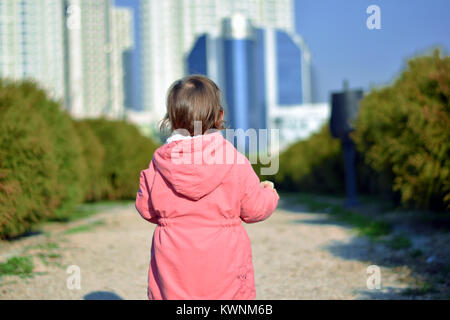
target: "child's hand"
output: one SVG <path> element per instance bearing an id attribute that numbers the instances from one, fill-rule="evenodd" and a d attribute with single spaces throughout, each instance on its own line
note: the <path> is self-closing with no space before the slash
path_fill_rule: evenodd
<path id="1" fill-rule="evenodd" d="M 260 183 L 263 188 L 269 188 L 273 190 L 278 197 L 279 197 L 279 196 L 275 188 L 274 187 L 274 183 L 270 181 L 266 181 L 268 180 L 264 181 L 263 181 Z"/>
<path id="2" fill-rule="evenodd" d="M 274 183 L 270 181 L 266 181 L 268 180 L 264 181 L 263 181 L 260 183 L 262 187 L 267 188 L 275 189 L 274 188 Z"/>

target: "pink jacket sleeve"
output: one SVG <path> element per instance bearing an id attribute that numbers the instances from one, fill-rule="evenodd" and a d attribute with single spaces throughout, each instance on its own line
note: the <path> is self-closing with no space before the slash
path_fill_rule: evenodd
<path id="1" fill-rule="evenodd" d="M 274 190 L 260 186 L 260 181 L 249 161 L 246 165 L 246 169 L 248 173 L 245 179 L 242 181 L 243 187 L 241 202 L 241 211 L 240 216 L 243 221 L 247 223 L 252 223 L 262 221 L 268 218 L 274 211 L 278 203 L 279 197 Z"/>
<path id="2" fill-rule="evenodd" d="M 135 206 L 137 210 L 144 219 L 152 223 L 157 223 L 157 216 L 153 208 L 150 198 L 150 194 L 155 174 L 154 166 L 153 161 L 151 161 L 148 169 L 141 171 L 140 176 L 139 190 L 138 190 L 136 198 Z"/>

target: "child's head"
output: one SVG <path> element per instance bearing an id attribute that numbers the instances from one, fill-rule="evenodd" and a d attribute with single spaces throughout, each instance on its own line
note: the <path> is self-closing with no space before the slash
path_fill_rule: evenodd
<path id="1" fill-rule="evenodd" d="M 190 135 L 194 136 L 194 121 L 201 121 L 202 125 L 202 134 L 211 129 L 223 129 L 223 109 L 221 106 L 221 91 L 217 85 L 207 77 L 200 75 L 192 75 L 183 78 L 173 83 L 168 92 L 167 101 L 167 112 L 161 125 L 161 129 L 169 127 L 172 131 L 178 129 L 184 129 L 189 131 Z"/>

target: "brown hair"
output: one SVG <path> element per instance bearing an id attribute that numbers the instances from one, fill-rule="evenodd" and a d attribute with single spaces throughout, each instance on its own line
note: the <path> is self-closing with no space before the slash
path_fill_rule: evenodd
<path id="1" fill-rule="evenodd" d="M 194 134 L 194 121 L 201 121 L 202 125 L 202 134 L 211 129 L 215 129 L 220 130 L 224 129 L 221 117 L 223 110 L 221 103 L 221 90 L 212 80 L 202 75 L 191 75 L 174 82 L 168 90 L 167 101 L 167 112 L 161 123 L 161 130 L 168 129 L 172 131 L 178 129 L 186 129 L 192 137 Z"/>

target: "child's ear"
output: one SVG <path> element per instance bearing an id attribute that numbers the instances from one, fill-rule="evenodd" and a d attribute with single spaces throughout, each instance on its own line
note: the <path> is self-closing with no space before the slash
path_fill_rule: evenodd
<path id="1" fill-rule="evenodd" d="M 216 125 L 219 129 L 222 126 L 223 122 L 224 115 L 224 111 L 221 107 L 220 110 L 219 120 L 218 120 Z"/>

